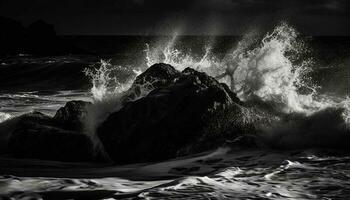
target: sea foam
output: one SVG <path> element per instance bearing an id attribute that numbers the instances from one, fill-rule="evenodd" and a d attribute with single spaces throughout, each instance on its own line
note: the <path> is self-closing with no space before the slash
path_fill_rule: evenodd
<path id="1" fill-rule="evenodd" d="M 0 112 L 0 123 L 7 120 L 7 119 L 11 118 L 11 115 L 6 113 Z"/>

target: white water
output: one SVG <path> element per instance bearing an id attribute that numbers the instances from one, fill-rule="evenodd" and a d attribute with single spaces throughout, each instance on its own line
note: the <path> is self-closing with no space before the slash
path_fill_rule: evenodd
<path id="1" fill-rule="evenodd" d="M 11 116 L 11 115 L 7 113 L 4 113 L 0 112 L 0 123 L 12 117 Z"/>
<path id="2" fill-rule="evenodd" d="M 343 163 L 341 164 L 329 157 L 325 157 L 325 162 L 314 162 L 317 156 L 313 157 L 303 158 L 307 152 L 301 152 L 296 156 L 290 156 L 286 153 L 282 154 L 271 152 L 267 154 L 262 152 L 237 152 L 224 158 L 218 163 L 229 163 L 225 169 L 205 176 L 201 176 L 195 175 L 182 178 L 164 186 L 148 190 L 138 196 L 144 199 L 156 199 L 160 196 L 165 198 L 170 197 L 174 199 L 278 199 L 332 199 L 338 197 L 345 198 L 349 196 L 344 186 L 348 181 L 340 176 L 336 178 L 329 178 L 329 176 L 333 176 L 342 170 L 332 170 L 328 168 L 331 162 L 340 164 L 342 169 L 346 169 L 348 165 Z M 299 161 L 303 162 L 302 165 Z"/>
<path id="3" fill-rule="evenodd" d="M 202 155 L 150 164 L 106 167 L 91 166 L 87 168 L 81 163 L 68 164 L 50 161 L 23 160 L 19 162 L 14 160 L 9 162 L 16 162 L 16 168 L 3 167 L 10 171 L 21 171 L 25 170 L 29 173 L 33 172 L 37 174 L 49 172 L 53 175 L 67 174 L 67 178 L 33 177 L 0 176 L 0 196 L 18 199 L 41 198 L 42 193 L 53 191 L 60 195 L 64 194 L 73 199 L 79 197 L 79 193 L 89 192 L 91 198 L 97 199 L 97 190 L 108 190 L 113 193 L 108 198 L 115 199 L 121 199 L 117 195 L 128 194 L 130 198 L 145 199 L 280 199 L 346 199 L 350 198 L 349 189 L 349 177 L 348 173 L 350 156 L 331 156 L 315 151 L 288 151 L 284 152 L 264 151 L 239 151 L 229 152 L 220 148 L 220 150 Z M 139 181 L 117 178 L 119 174 L 130 174 L 130 177 L 138 177 Z M 104 174 L 109 176 L 105 178 L 93 178 Z M 40 165 L 44 170 L 38 171 Z"/>
<path id="4" fill-rule="evenodd" d="M 315 87 L 304 84 L 303 76 L 309 69 L 306 62 L 299 66 L 293 65 L 289 57 L 286 56 L 286 52 L 291 52 L 296 54 L 304 49 L 298 49 L 296 38 L 297 34 L 293 28 L 284 23 L 274 29 L 271 33 L 267 33 L 258 45 L 254 49 L 249 49 L 250 45 L 254 39 L 249 37 L 256 37 L 256 34 L 249 34 L 240 41 L 232 51 L 226 55 L 223 60 L 217 59 L 210 51 L 211 47 L 206 46 L 206 52 L 204 56 L 200 58 L 195 58 L 185 52 L 182 52 L 174 47 L 176 36 L 162 49 L 158 47 L 152 49 L 148 48 L 147 55 L 148 66 L 158 62 L 164 62 L 172 65 L 179 70 L 189 67 L 205 72 L 214 77 L 218 77 L 220 81 L 225 82 L 230 86 L 232 90 L 238 93 L 241 100 L 249 100 L 251 97 L 256 96 L 265 101 L 272 102 L 283 105 L 283 109 L 287 112 L 304 112 L 314 108 L 322 107 L 321 103 L 314 100 L 313 96 L 315 92 Z M 312 93 L 306 95 L 302 95 L 297 92 L 299 87 L 306 87 L 311 89 Z"/>
<path id="5" fill-rule="evenodd" d="M 92 85 L 91 92 L 95 101 L 101 101 L 104 99 L 126 91 L 130 87 L 137 75 L 141 74 L 141 71 L 136 69 L 132 69 L 133 74 L 129 77 L 123 82 L 119 80 L 115 75 L 124 71 L 130 71 L 130 67 L 116 66 L 111 64 L 110 61 L 101 60 L 99 67 L 90 69 L 88 68 L 85 69 L 84 72 L 92 81 Z"/>
<path id="6" fill-rule="evenodd" d="M 304 80 L 310 69 L 307 61 L 298 66 L 293 64 L 290 57 L 286 56 L 287 51 L 296 54 L 302 51 L 296 37 L 297 35 L 296 31 L 285 23 L 282 23 L 274 29 L 271 33 L 267 33 L 256 46 L 251 49 L 252 44 L 256 37 L 256 34 L 248 34 L 221 60 L 216 57 L 211 51 L 212 47 L 205 44 L 205 51 L 204 55 L 199 57 L 176 48 L 175 45 L 178 38 L 176 34 L 167 43 L 158 43 L 153 47 L 146 45 L 146 55 L 145 59 L 148 67 L 156 63 L 164 62 L 171 65 L 180 71 L 188 67 L 205 72 L 210 75 L 229 85 L 233 91 L 237 92 L 239 96 L 242 100 L 248 100 L 253 97 L 256 96 L 264 101 L 273 102 L 282 105 L 286 112 L 305 112 L 318 109 L 324 106 L 323 103 L 315 100 L 316 87 L 306 84 Z M 90 71 L 88 74 L 92 77 L 93 87 L 91 91 L 96 100 L 100 100 L 107 96 L 124 91 L 131 85 L 129 82 L 123 84 L 110 75 L 111 71 L 121 67 L 113 66 L 102 60 L 100 68 L 95 71 Z M 311 92 L 305 95 L 299 93 L 298 88 L 308 88 Z M 115 86 L 108 93 L 107 88 L 111 88 L 111 84 Z"/>
<path id="7" fill-rule="evenodd" d="M 148 66 L 157 63 L 162 62 L 170 64 L 180 71 L 187 67 L 193 68 L 197 70 L 205 72 L 230 86 L 233 91 L 237 93 L 239 98 L 244 101 L 248 101 L 257 97 L 261 100 L 272 104 L 278 107 L 280 111 L 287 113 L 295 112 L 304 113 L 308 115 L 328 107 L 340 107 L 345 109 L 343 114 L 346 121 L 349 122 L 349 99 L 347 98 L 334 101 L 335 97 L 324 95 L 321 96 L 317 94 L 317 86 L 310 84 L 310 79 L 307 74 L 311 71 L 312 58 L 304 58 L 303 63 L 295 64 L 292 59 L 305 51 L 303 42 L 298 39 L 298 34 L 294 28 L 285 23 L 281 23 L 271 32 L 266 34 L 261 40 L 257 42 L 257 34 L 253 31 L 242 38 L 222 60 L 218 59 L 211 51 L 211 46 L 205 46 L 205 54 L 201 57 L 192 56 L 191 53 L 184 52 L 174 47 L 177 39 L 176 35 L 166 44 L 159 45 L 152 48 L 147 45 L 146 54 L 146 58 Z M 298 91 L 301 89 L 308 90 L 306 94 Z"/>

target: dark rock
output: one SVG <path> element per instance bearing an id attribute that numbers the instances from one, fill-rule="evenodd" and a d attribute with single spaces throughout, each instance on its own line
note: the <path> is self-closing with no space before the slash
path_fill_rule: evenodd
<path id="1" fill-rule="evenodd" d="M 147 90 L 147 91 L 163 87 L 165 87 L 172 83 L 178 78 L 182 76 L 181 72 L 177 71 L 174 67 L 168 64 L 160 63 L 153 65 L 149 68 L 143 73 L 137 77 L 136 78 L 133 84 L 125 97 L 125 101 L 133 100 L 141 96 L 142 90 Z"/>
<path id="2" fill-rule="evenodd" d="M 221 145 L 225 139 L 221 136 L 221 141 L 215 144 L 218 140 L 214 137 L 221 133 L 214 133 L 214 128 L 208 127 L 214 124 L 221 126 L 213 116 L 220 110 L 232 107 L 231 112 L 237 114 L 241 113 L 241 103 L 234 93 L 229 90 L 213 78 L 207 75 L 188 68 L 181 73 L 175 71 L 171 66 L 158 64 L 150 68 L 146 74 L 152 74 L 153 70 L 163 69 L 166 68 L 164 75 L 159 75 L 161 81 L 155 81 L 158 87 L 150 92 L 146 97 L 139 99 L 135 101 L 126 103 L 122 109 L 110 115 L 106 121 L 98 128 L 98 135 L 104 145 L 106 151 L 116 163 L 124 163 L 156 161 L 194 153 L 210 149 Z M 232 120 L 243 120 L 238 117 Z M 139 77 L 148 77 L 144 74 Z M 157 72 L 153 74 L 157 77 Z M 139 80 L 144 80 L 144 78 L 139 78 Z M 211 139 L 210 143 L 206 139 Z"/>
<path id="3" fill-rule="evenodd" d="M 40 19 L 39 19 L 28 26 L 27 30 L 29 35 L 30 35 L 33 37 L 35 37 L 43 39 L 42 37 L 47 38 L 54 37 L 56 36 L 56 32 L 54 26 Z"/>
<path id="4" fill-rule="evenodd" d="M 60 44 L 57 37 L 56 38 L 56 33 L 53 25 L 49 24 L 46 22 L 42 20 L 37 20 L 28 26 L 27 30 L 28 42 L 28 50 L 30 50 L 30 52 L 37 53 L 41 53 L 46 50 L 47 51 L 58 51 L 52 48 L 54 47 L 59 48 Z"/>
<path id="5" fill-rule="evenodd" d="M 8 143 L 9 139 L 16 128 L 20 127 L 23 123 L 24 122 L 30 121 L 34 123 L 44 123 L 48 124 L 51 123 L 51 117 L 50 117 L 39 112 L 32 112 L 34 113 L 29 113 L 16 117 L 12 118 L 1 123 L 0 124 L 0 153 L 7 154 L 5 153 L 10 153 L 8 147 Z"/>
<path id="6" fill-rule="evenodd" d="M 42 159 L 62 161 L 94 161 L 94 150 L 93 145 L 90 139 L 87 135 L 76 132 L 36 123 L 26 122 L 13 132 L 9 141 L 9 149 L 13 156 L 20 158 L 27 158 Z"/>
<path id="7" fill-rule="evenodd" d="M 0 40 L 1 46 L 0 51 L 0 55 L 9 55 L 28 54 L 51 55 L 66 55 L 72 53 L 87 53 L 86 51 L 80 48 L 75 45 L 73 40 L 69 41 L 64 38 L 57 35 L 54 26 L 40 19 L 34 22 L 27 27 L 25 27 L 19 22 L 15 20 L 8 18 L 0 16 L 0 26 L 2 31 L 0 33 Z"/>
<path id="8" fill-rule="evenodd" d="M 28 113 L 21 116 L 20 117 L 20 122 L 18 123 L 25 123 L 29 122 L 34 123 L 42 123 L 49 124 L 53 125 L 54 122 L 53 122 L 51 117 L 40 112 L 31 112 L 33 113 Z"/>
<path id="9" fill-rule="evenodd" d="M 57 124 L 58 124 L 64 128 L 70 130 L 82 130 L 83 126 L 82 121 L 87 112 L 86 107 L 91 104 L 90 102 L 80 101 L 68 101 L 64 107 L 62 107 L 58 110 L 53 118 Z"/>
<path id="10" fill-rule="evenodd" d="M 174 67 L 168 64 L 160 63 L 153 65 L 149 68 L 143 73 L 136 78 L 133 84 L 134 85 L 144 85 L 148 83 L 149 84 L 154 88 L 158 88 L 167 86 L 175 81 L 175 79 L 180 77 L 182 75 L 181 72 L 177 71 Z"/>
<path id="11" fill-rule="evenodd" d="M 10 154 L 16 157 L 23 158 L 29 158 L 55 160 L 62 161 L 103 161 L 102 154 L 95 149 L 93 142 L 89 136 L 83 133 L 82 128 L 82 124 L 80 120 L 86 113 L 85 108 L 90 103 L 82 101 L 72 101 L 66 103 L 65 107 L 59 109 L 53 118 L 38 112 L 30 113 L 23 115 L 12 120 L 12 123 L 8 122 L 7 127 L 2 130 L 7 130 L 7 148 Z"/>
<path id="12" fill-rule="evenodd" d="M 238 104 L 243 105 L 243 102 L 238 98 L 236 93 L 232 92 L 228 86 L 224 83 L 221 83 L 221 85 L 223 88 L 229 95 L 232 100 Z"/>

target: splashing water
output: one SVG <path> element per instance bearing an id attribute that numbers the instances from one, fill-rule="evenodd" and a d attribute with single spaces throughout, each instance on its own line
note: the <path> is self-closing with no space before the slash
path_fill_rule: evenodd
<path id="1" fill-rule="evenodd" d="M 176 35 L 165 45 L 159 45 L 155 48 L 151 48 L 147 44 L 146 54 L 146 58 L 148 66 L 156 63 L 163 62 L 173 66 L 180 71 L 187 67 L 190 67 L 217 78 L 221 82 L 226 83 L 233 91 L 237 93 L 239 98 L 244 101 L 252 100 L 257 98 L 261 100 L 275 105 L 280 110 L 286 113 L 297 112 L 311 114 L 327 107 L 340 107 L 345 108 L 344 115 L 344 119 L 350 119 L 348 109 L 348 100 L 334 101 L 328 96 L 321 97 L 316 91 L 317 87 L 311 84 L 307 75 L 311 72 L 312 58 L 304 58 L 303 62 L 299 64 L 293 63 L 293 56 L 296 57 L 304 51 L 302 43 L 297 37 L 298 35 L 294 28 L 283 22 L 279 25 L 270 33 L 267 33 L 257 44 L 257 33 L 253 31 L 244 36 L 230 52 L 221 60 L 214 56 L 209 45 L 205 47 L 205 54 L 201 57 L 196 57 L 175 48 L 177 36 Z M 298 91 L 301 89 L 308 90 L 306 94 Z"/>
<path id="2" fill-rule="evenodd" d="M 86 68 L 84 71 L 87 76 L 90 77 L 92 84 L 91 92 L 93 96 L 94 105 L 88 108 L 88 115 L 86 118 L 89 132 L 94 133 L 98 125 L 105 120 L 106 117 L 111 113 L 116 111 L 120 109 L 122 105 L 121 100 L 125 93 L 131 86 L 136 77 L 142 72 L 136 69 L 129 67 L 118 66 L 112 65 L 110 61 L 101 60 L 99 67 L 90 69 Z M 116 76 L 119 74 L 126 74 L 126 79 L 125 76 L 123 82 Z"/>
<path id="3" fill-rule="evenodd" d="M 102 100 L 123 92 L 130 88 L 133 81 L 137 75 L 141 74 L 141 71 L 136 69 L 132 69 L 133 74 L 129 75 L 126 81 L 122 82 L 118 79 L 116 75 L 118 73 L 131 71 L 127 68 L 122 66 L 115 66 L 110 63 L 110 61 L 101 60 L 99 68 L 88 69 L 87 67 L 84 71 L 87 76 L 90 77 L 92 84 L 91 92 L 93 96 L 94 101 L 102 101 Z"/>
<path id="4" fill-rule="evenodd" d="M 296 64 L 292 59 L 305 51 L 302 41 L 298 40 L 298 35 L 294 28 L 285 23 L 280 23 L 272 32 L 268 33 L 260 40 L 255 31 L 247 34 L 225 55 L 223 59 L 220 59 L 213 54 L 211 45 L 205 45 L 205 52 L 203 56 L 196 56 L 176 48 L 176 43 L 178 39 L 177 33 L 167 42 L 159 43 L 152 47 L 146 43 L 145 58 L 148 67 L 156 63 L 164 62 L 171 65 L 180 71 L 188 67 L 204 72 L 211 76 L 215 77 L 219 81 L 227 84 L 238 96 L 242 101 L 249 101 L 257 99 L 270 103 L 280 111 L 287 113 L 295 112 L 304 113 L 308 115 L 328 107 L 337 107 L 344 108 L 343 116 L 345 120 L 350 121 L 350 112 L 349 99 L 334 100 L 334 98 L 326 95 L 318 95 L 316 91 L 317 87 L 311 84 L 309 80 L 308 74 L 311 70 L 312 58 L 303 58 L 303 62 Z M 129 88 L 136 76 L 142 72 L 141 70 L 133 71 L 133 76 L 126 81 L 122 83 L 114 76 L 113 71 L 124 71 L 126 68 L 119 66 L 112 66 L 108 61 L 101 61 L 101 67 L 92 71 L 86 71 L 86 74 L 91 77 L 93 85 L 91 91 L 94 97 L 94 100 L 106 102 L 115 102 L 119 95 Z M 299 90 L 304 90 L 303 94 Z"/>
<path id="5" fill-rule="evenodd" d="M 0 112 L 0 123 L 7 120 L 11 118 L 11 115 L 6 113 Z"/>
<path id="6" fill-rule="evenodd" d="M 293 28 L 284 23 L 279 26 L 271 33 L 268 33 L 262 40 L 261 44 L 253 50 L 248 51 L 246 55 L 237 55 L 241 57 L 236 64 L 237 66 L 234 75 L 235 85 L 235 89 L 238 93 L 241 99 L 248 100 L 252 97 L 257 96 L 264 101 L 270 102 L 274 102 L 281 105 L 285 112 L 307 112 L 310 110 L 320 106 L 313 98 L 315 94 L 315 88 L 306 84 L 303 80 L 303 75 L 309 71 L 308 62 L 298 66 L 293 64 L 290 58 L 285 55 L 289 52 L 297 54 L 304 49 L 298 49 L 296 38 L 297 34 Z M 304 87 L 309 89 L 313 92 L 303 95 L 298 92 L 298 89 Z"/>
<path id="7" fill-rule="evenodd" d="M 171 40 L 162 50 L 158 47 L 151 52 L 148 46 L 147 59 L 149 65 L 159 62 L 164 62 L 172 65 L 179 70 L 189 67 L 205 72 L 223 82 L 228 83 L 232 90 L 237 92 L 239 96 L 242 100 L 249 100 L 251 97 L 256 96 L 265 101 L 274 102 L 283 105 L 286 112 L 295 111 L 300 112 L 318 105 L 313 99 L 315 89 L 311 86 L 306 85 L 301 78 L 303 74 L 307 71 L 307 62 L 302 66 L 295 66 L 286 55 L 286 52 L 291 51 L 298 53 L 299 50 L 293 45 L 296 41 L 297 34 L 293 28 L 282 22 L 272 33 L 266 35 L 262 40 L 261 44 L 253 50 L 248 50 L 254 40 L 255 34 L 249 34 L 240 41 L 236 47 L 221 60 L 218 59 L 210 53 L 211 47 L 206 47 L 205 55 L 201 58 L 197 59 L 174 48 L 176 37 L 172 38 Z M 297 92 L 299 87 L 306 87 L 312 90 L 312 93 L 305 95 L 301 95 Z"/>
<path id="8" fill-rule="evenodd" d="M 133 69 L 129 67 L 118 66 L 112 65 L 110 61 L 101 60 L 100 66 L 91 68 L 85 68 L 84 73 L 91 79 L 92 85 L 91 92 L 93 96 L 93 104 L 87 107 L 87 114 L 84 118 L 85 132 L 87 134 L 91 137 L 94 142 L 95 149 L 97 149 L 101 152 L 104 152 L 103 147 L 99 139 L 95 134 L 98 127 L 110 114 L 122 108 L 122 98 L 131 86 L 134 80 L 141 72 L 140 70 Z M 126 79 L 124 76 L 124 81 L 118 78 L 118 74 L 127 74 Z"/>
<path id="9" fill-rule="evenodd" d="M 178 36 L 175 34 L 171 39 L 166 45 L 162 44 L 152 48 L 146 43 L 146 61 L 148 68 L 154 64 L 159 63 L 166 63 L 174 66 L 177 70 L 181 71 L 188 67 L 193 68 L 197 70 L 202 71 L 214 76 L 224 69 L 219 65 L 221 65 L 220 61 L 216 57 L 211 54 L 211 46 L 207 45 L 205 48 L 205 53 L 203 56 L 199 57 L 194 56 L 181 51 L 175 48 L 176 41 Z"/>

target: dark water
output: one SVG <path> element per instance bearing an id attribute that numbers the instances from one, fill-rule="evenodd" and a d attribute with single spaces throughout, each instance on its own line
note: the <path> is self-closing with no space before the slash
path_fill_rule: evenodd
<path id="1" fill-rule="evenodd" d="M 323 149 L 286 151 L 258 150 L 247 151 L 219 149 L 215 151 L 180 159 L 158 163 L 113 167 L 79 163 L 69 164 L 56 162 L 25 160 L 19 161 L 6 158 L 0 159 L 1 171 L 5 172 L 0 176 L 0 195 L 23 199 L 29 197 L 40 198 L 53 192 L 75 198 L 88 193 L 92 197 L 112 192 L 111 198 L 168 199 L 345 199 L 350 198 L 350 170 L 349 153 Z M 101 59 L 110 60 L 112 66 L 121 66 L 130 70 L 134 69 L 143 70 L 148 67 L 147 42 L 151 48 L 162 43 L 167 44 L 172 37 L 149 37 L 124 36 L 120 37 L 65 37 L 91 54 L 79 55 L 53 56 L 20 55 L 0 58 L 0 121 L 32 111 L 40 111 L 51 115 L 68 101 L 78 99 L 94 101 L 94 94 L 89 90 L 93 85 L 90 79 L 83 72 L 85 68 L 99 68 Z M 326 95 L 343 102 L 350 93 L 350 37 L 301 37 L 297 38 L 306 45 L 293 62 L 310 61 L 308 67 L 313 70 L 307 73 L 307 80 L 317 87 L 317 94 L 321 96 Z M 201 59 L 205 53 L 206 46 L 211 46 L 211 52 L 219 60 L 224 60 L 226 55 L 239 45 L 240 37 L 188 37 L 178 37 L 176 43 L 172 48 L 188 53 L 195 60 Z M 277 54 L 266 58 L 265 63 L 274 63 L 282 59 Z M 254 47 L 265 46 L 274 49 L 278 47 L 258 44 Z M 127 76 L 118 71 L 115 76 Z M 170 59 L 171 64 L 180 63 Z"/>

